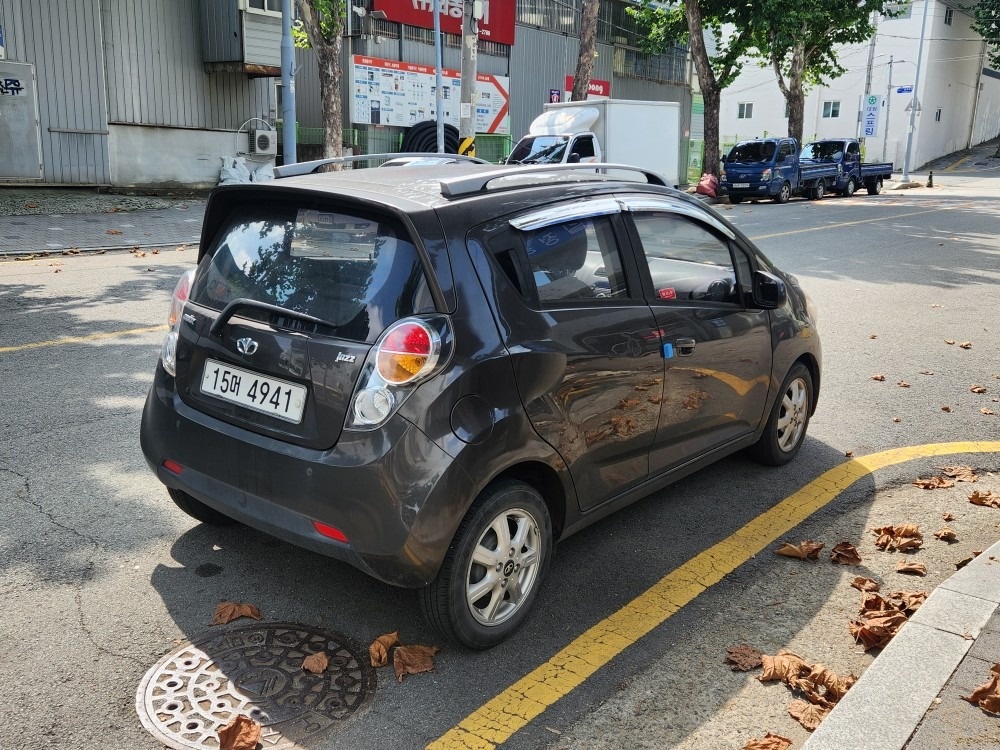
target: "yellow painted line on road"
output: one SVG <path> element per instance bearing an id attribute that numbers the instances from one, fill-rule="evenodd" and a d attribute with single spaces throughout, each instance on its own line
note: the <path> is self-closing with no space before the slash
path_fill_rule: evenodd
<path id="1" fill-rule="evenodd" d="M 948 172 L 952 171 L 972 157 L 966 156 L 944 169 L 943 171 Z"/>
<path id="2" fill-rule="evenodd" d="M 678 567 L 615 613 L 590 628 L 547 661 L 519 680 L 427 746 L 427 750 L 493 750 L 626 649 L 660 625 L 699 595 L 832 501 L 856 481 L 879 469 L 921 458 L 968 453 L 1000 453 L 1000 441 L 927 444 L 894 449 L 855 458 L 829 470 L 725 539 Z"/>
<path id="3" fill-rule="evenodd" d="M 153 326 L 119 331 L 97 333 L 73 337 L 68 337 L 19 345 L 0 347 L 0 353 L 7 353 L 79 343 L 84 343 L 123 336 L 136 335 L 166 330 L 168 326 L 164 325 Z"/>

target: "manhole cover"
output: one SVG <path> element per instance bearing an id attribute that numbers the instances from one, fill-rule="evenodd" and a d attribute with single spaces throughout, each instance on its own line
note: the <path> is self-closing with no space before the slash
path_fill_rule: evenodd
<path id="1" fill-rule="evenodd" d="M 143 726 L 160 742 L 178 750 L 218 748 L 217 729 L 242 712 L 262 724 L 261 740 L 263 745 L 274 750 L 296 749 L 326 734 L 357 713 L 374 692 L 375 675 L 364 653 L 342 636 L 294 624 L 272 623 L 236 630 L 214 632 L 198 640 L 181 645 L 146 673 L 137 690 L 136 707 Z M 313 674 L 301 669 L 304 657 L 325 650 L 330 662 L 323 674 Z"/>

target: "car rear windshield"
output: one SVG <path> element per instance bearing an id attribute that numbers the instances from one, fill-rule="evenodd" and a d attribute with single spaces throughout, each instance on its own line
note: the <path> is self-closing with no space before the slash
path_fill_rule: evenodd
<path id="1" fill-rule="evenodd" d="M 393 217 L 312 206 L 245 204 L 232 211 L 200 264 L 190 297 L 192 302 L 220 311 L 235 299 L 247 299 L 303 313 L 328 323 L 336 336 L 359 341 L 373 342 L 387 326 L 402 317 L 433 309 L 433 303 L 418 252 L 401 223 Z"/>

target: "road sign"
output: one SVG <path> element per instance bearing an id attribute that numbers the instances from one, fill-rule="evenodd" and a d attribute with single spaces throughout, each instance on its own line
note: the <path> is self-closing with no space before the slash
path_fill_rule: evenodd
<path id="1" fill-rule="evenodd" d="M 908 85 L 906 86 L 901 86 L 896 89 L 896 93 L 904 94 L 913 92 L 913 85 Z"/>
<path id="2" fill-rule="evenodd" d="M 882 105 L 882 96 L 871 94 L 865 98 L 865 105 L 862 120 L 862 129 L 863 137 L 874 137 L 878 135 L 880 114 Z"/>

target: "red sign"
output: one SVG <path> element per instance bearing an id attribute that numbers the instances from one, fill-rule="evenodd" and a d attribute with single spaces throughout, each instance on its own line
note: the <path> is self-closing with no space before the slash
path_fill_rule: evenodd
<path id="1" fill-rule="evenodd" d="M 483 3 L 484 15 L 479 22 L 479 39 L 510 45 L 514 45 L 515 27 L 515 2 L 511 0 L 493 0 Z M 433 9 L 436 0 L 374 0 L 373 10 L 379 10 L 385 13 L 388 20 L 429 29 L 434 29 Z M 439 0 L 441 8 L 441 28 L 443 32 L 462 35 L 463 0 Z"/>
<path id="2" fill-rule="evenodd" d="M 608 98 L 611 96 L 610 90 L 612 85 L 608 81 L 597 79 L 591 79 L 589 83 L 588 90 L 588 95 L 598 96 Z M 567 75 L 565 79 L 565 88 L 568 92 L 573 90 L 574 76 Z"/>

